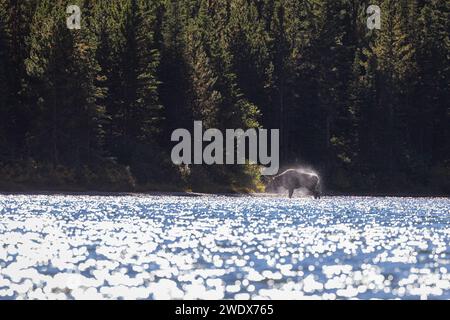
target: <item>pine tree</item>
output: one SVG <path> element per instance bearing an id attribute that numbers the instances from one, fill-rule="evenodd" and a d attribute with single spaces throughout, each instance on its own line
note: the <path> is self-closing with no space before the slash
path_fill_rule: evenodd
<path id="1" fill-rule="evenodd" d="M 157 74 L 160 58 L 156 43 L 154 30 L 156 22 L 156 4 L 143 1 L 132 0 L 111 4 L 106 1 L 103 5 L 106 15 L 98 33 L 101 43 L 98 58 L 106 79 L 107 94 L 105 100 L 109 120 L 107 126 L 107 139 L 110 152 L 118 157 L 123 162 L 129 162 L 135 144 L 157 143 L 162 119 L 162 107 L 159 101 L 158 90 L 160 82 L 157 78 Z"/>
<path id="2" fill-rule="evenodd" d="M 101 135 L 101 120 L 103 113 L 103 107 L 97 103 L 102 94 L 102 90 L 97 84 L 99 67 L 95 58 L 96 46 L 95 36 L 88 30 L 67 30 L 65 23 L 65 8 L 61 5 L 56 5 L 51 1 L 42 0 L 36 10 L 31 27 L 30 38 L 30 53 L 25 62 L 28 74 L 31 79 L 28 89 L 28 93 L 32 98 L 36 107 L 36 120 L 31 132 L 34 148 L 33 152 L 40 160 L 50 160 L 53 165 L 64 164 L 80 165 L 92 161 L 99 150 Z M 86 21 L 90 15 L 85 9 Z"/>
<path id="3" fill-rule="evenodd" d="M 11 64 L 9 54 L 9 42 L 7 30 L 7 23 L 8 15 L 6 1 L 2 0 L 0 3 L 0 98 L 0 150 L 0 162 L 6 160 L 9 154 L 8 149 L 11 147 L 8 142 L 9 127 L 8 123 L 11 120 L 10 115 L 11 111 L 8 102 L 7 94 L 8 96 L 11 92 L 8 81 L 8 69 Z"/>
<path id="4" fill-rule="evenodd" d="M 24 153 L 28 152 L 26 139 L 31 122 L 33 117 L 33 113 L 24 91 L 24 87 L 27 81 L 27 77 L 24 64 L 23 62 L 27 54 L 29 43 L 27 36 L 29 32 L 31 18 L 33 15 L 36 2 L 27 2 L 11 0 L 0 0 L 0 91 L 2 98 L 0 104 L 0 115 L 1 119 L 0 126 L 0 131 L 3 141 L 0 156 L 11 162 L 23 158 Z"/>
<path id="5" fill-rule="evenodd" d="M 419 47 L 418 60 L 420 61 L 419 80 L 414 101 L 416 101 L 418 110 L 417 117 L 412 125 L 418 128 L 417 141 L 415 145 L 419 147 L 418 152 L 423 155 L 428 155 L 427 162 L 431 164 L 436 164 L 447 161 L 447 167 L 450 153 L 450 150 L 447 142 L 450 136 L 450 132 L 448 124 L 450 115 L 448 110 L 449 92 L 448 84 L 450 75 L 449 58 L 448 54 L 450 47 L 449 35 L 448 31 L 450 27 L 449 17 L 450 13 L 450 4 L 447 2 L 437 1 L 433 0 L 425 4 L 421 10 L 418 23 L 418 29 L 422 31 L 419 37 L 420 42 Z"/>
<path id="6" fill-rule="evenodd" d="M 191 108 L 193 116 L 196 121 L 203 121 L 205 126 L 209 128 L 213 128 L 218 126 L 218 110 L 219 110 L 222 98 L 221 93 L 216 90 L 217 82 L 218 77 L 213 72 L 210 60 L 202 46 L 201 39 L 198 35 L 201 34 L 201 30 L 193 26 L 187 32 L 187 57 L 190 68 L 190 75 L 192 90 L 192 103 Z"/>
<path id="7" fill-rule="evenodd" d="M 408 107 L 408 84 L 413 85 L 412 81 L 415 77 L 414 48 L 408 37 L 407 26 L 408 19 L 405 15 L 405 2 L 395 2 L 385 1 L 382 7 L 384 19 L 383 27 L 372 47 L 377 60 L 377 80 L 376 84 L 377 96 L 377 106 L 380 126 L 378 127 L 379 133 L 378 145 L 380 153 L 376 161 L 383 165 L 384 169 L 391 173 L 403 160 L 406 155 L 406 149 L 408 145 L 408 133 L 403 125 Z"/>
<path id="8" fill-rule="evenodd" d="M 163 127 L 165 136 L 170 136 L 172 131 L 185 126 L 187 122 L 192 122 L 192 111 L 189 104 L 190 88 L 189 64 L 186 52 L 188 43 L 186 43 L 186 31 L 188 16 L 188 11 L 192 9 L 185 1 L 171 0 L 167 0 L 160 8 L 158 12 L 158 16 L 160 27 L 156 39 L 159 35 L 159 49 L 161 56 L 161 60 L 158 72 L 158 78 L 161 82 L 159 89 L 159 94 L 161 102 L 164 106 L 164 113 L 166 120 Z"/>

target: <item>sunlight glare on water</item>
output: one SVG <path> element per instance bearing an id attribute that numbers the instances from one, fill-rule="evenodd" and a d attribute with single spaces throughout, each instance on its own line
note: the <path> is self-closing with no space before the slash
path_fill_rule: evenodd
<path id="1" fill-rule="evenodd" d="M 329 197 L 318 200 L 306 198 L 235 197 L 217 196 L 188 197 L 150 196 L 52 196 L 0 195 L 0 298 L 7 299 L 306 299 L 316 298 L 321 299 L 375 298 L 450 299 L 450 200 L 446 198 L 416 198 Z"/>

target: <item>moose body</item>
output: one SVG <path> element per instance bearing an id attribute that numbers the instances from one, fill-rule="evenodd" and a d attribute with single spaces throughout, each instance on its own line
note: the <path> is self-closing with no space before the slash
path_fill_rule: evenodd
<path id="1" fill-rule="evenodd" d="M 270 191 L 274 191 L 281 187 L 287 189 L 289 193 L 289 198 L 292 198 L 293 193 L 295 189 L 304 188 L 310 191 L 316 199 L 321 197 L 320 184 L 320 179 L 318 175 L 314 173 L 310 172 L 301 171 L 301 170 L 290 169 L 274 177 L 269 183 L 266 190 Z"/>

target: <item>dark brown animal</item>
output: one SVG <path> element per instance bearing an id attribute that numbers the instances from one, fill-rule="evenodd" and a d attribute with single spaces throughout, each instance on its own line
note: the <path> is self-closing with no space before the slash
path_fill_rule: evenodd
<path id="1" fill-rule="evenodd" d="M 321 197 L 320 179 L 318 175 L 314 173 L 310 172 L 300 171 L 302 170 L 289 169 L 277 176 L 276 176 L 270 180 L 266 188 L 266 191 L 271 192 L 276 192 L 279 188 L 283 188 L 288 190 L 289 194 L 289 198 L 292 198 L 293 193 L 295 189 L 304 188 L 310 191 L 313 195 L 316 200 Z"/>

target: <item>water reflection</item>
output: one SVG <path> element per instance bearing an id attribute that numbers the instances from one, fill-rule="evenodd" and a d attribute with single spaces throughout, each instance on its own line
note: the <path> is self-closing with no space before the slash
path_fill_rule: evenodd
<path id="1" fill-rule="evenodd" d="M 450 199 L 377 198 L 335 197 L 320 200 L 246 197 L 167 197 L 145 196 L 106 197 L 96 196 L 25 196 L 0 196 L 0 297 L 23 299 L 222 299 L 303 299 L 312 298 L 329 299 L 352 298 L 450 298 Z"/>

